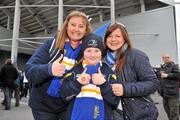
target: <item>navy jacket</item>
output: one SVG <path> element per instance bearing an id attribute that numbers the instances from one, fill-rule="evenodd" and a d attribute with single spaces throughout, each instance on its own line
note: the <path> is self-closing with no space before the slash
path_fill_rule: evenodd
<path id="1" fill-rule="evenodd" d="M 158 116 L 158 112 L 156 107 L 149 95 L 157 90 L 160 84 L 149 62 L 149 60 L 145 53 L 135 49 L 132 49 L 128 54 L 123 70 L 123 74 L 118 72 L 117 73 L 117 79 L 119 83 L 122 83 L 124 90 L 124 94 L 121 98 L 124 116 L 124 120 L 156 120 Z"/>
<path id="2" fill-rule="evenodd" d="M 60 56 L 63 52 L 62 51 L 56 52 L 59 50 L 55 49 L 54 48 L 53 52 L 50 52 L 51 48 L 51 43 L 52 45 L 53 40 L 47 40 L 31 57 L 28 61 L 25 66 L 25 73 L 27 78 L 32 84 L 32 89 L 30 98 L 29 103 L 30 107 L 34 110 L 43 111 L 47 112 L 58 113 L 63 111 L 66 109 L 66 105 L 62 100 L 61 98 L 57 98 L 51 97 L 47 95 L 47 90 L 50 84 L 53 77 L 51 71 L 51 66 L 52 64 L 48 62 L 50 61 L 54 58 L 56 53 L 59 53 L 54 60 Z"/>
<path id="3" fill-rule="evenodd" d="M 67 74 L 68 77 L 63 80 L 63 84 L 60 92 L 62 97 L 65 102 L 69 103 L 66 114 L 66 119 L 69 120 L 71 119 L 71 113 L 73 109 L 74 99 L 75 101 L 76 96 L 80 93 L 82 85 L 76 80 L 77 76 L 81 74 L 82 73 L 84 69 L 81 64 L 79 64 L 73 68 L 71 73 L 70 74 L 70 75 Z M 101 71 L 107 81 L 101 85 L 99 86 L 101 90 L 101 92 L 104 102 L 104 109 L 105 107 L 104 113 L 105 117 L 104 115 L 105 120 L 112 120 L 112 110 L 116 109 L 119 102 L 119 98 L 113 94 L 111 84 L 113 83 L 117 83 L 116 79 L 113 78 L 114 72 L 109 68 L 107 64 L 103 63 L 102 68 L 101 66 Z"/>

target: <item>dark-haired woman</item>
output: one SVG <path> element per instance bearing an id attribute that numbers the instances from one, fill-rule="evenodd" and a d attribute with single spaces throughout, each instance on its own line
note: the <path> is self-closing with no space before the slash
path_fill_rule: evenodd
<path id="1" fill-rule="evenodd" d="M 118 108 L 114 113 L 114 119 L 117 120 L 156 120 L 158 116 L 158 112 L 156 107 L 149 95 L 157 90 L 159 86 L 159 82 L 149 62 L 149 59 L 147 55 L 143 52 L 139 50 L 132 48 L 131 42 L 126 29 L 124 25 L 120 23 L 115 23 L 111 25 L 110 25 L 106 32 L 104 39 L 105 44 L 107 53 L 104 59 L 109 66 L 116 72 L 118 84 L 112 84 L 112 89 L 115 95 L 121 97 L 121 102 L 120 100 Z M 123 117 L 121 118 L 116 116 L 119 115 Z"/>

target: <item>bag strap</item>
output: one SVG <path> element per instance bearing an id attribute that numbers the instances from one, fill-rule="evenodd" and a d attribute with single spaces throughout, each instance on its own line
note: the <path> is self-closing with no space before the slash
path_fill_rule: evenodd
<path id="1" fill-rule="evenodd" d="M 123 69 L 121 75 L 122 73 L 122 80 L 125 81 L 126 81 L 124 73 L 124 71 Z"/>
<path id="2" fill-rule="evenodd" d="M 50 59 L 49 63 L 51 63 L 55 60 L 62 54 L 63 54 L 62 50 L 61 50 L 57 48 L 56 47 L 56 36 L 55 36 L 52 42 L 51 46 L 49 50 L 49 55 Z"/>

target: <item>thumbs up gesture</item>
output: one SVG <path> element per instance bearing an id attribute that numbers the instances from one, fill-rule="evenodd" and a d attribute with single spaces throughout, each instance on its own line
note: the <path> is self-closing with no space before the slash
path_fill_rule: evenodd
<path id="1" fill-rule="evenodd" d="M 93 74 L 92 76 L 92 80 L 93 84 L 97 85 L 101 85 L 106 81 L 103 75 L 104 74 L 102 74 L 100 69 L 98 69 L 98 73 Z"/>
<path id="2" fill-rule="evenodd" d="M 59 76 L 59 77 L 63 75 L 65 72 L 65 65 L 60 63 L 60 62 L 63 58 L 63 55 L 61 55 L 57 60 L 52 63 L 52 72 L 53 76 Z"/>
<path id="3" fill-rule="evenodd" d="M 90 75 L 86 73 L 87 69 L 88 68 L 85 68 L 81 75 L 77 78 L 77 80 L 80 84 L 85 85 L 89 84 L 90 80 Z"/>

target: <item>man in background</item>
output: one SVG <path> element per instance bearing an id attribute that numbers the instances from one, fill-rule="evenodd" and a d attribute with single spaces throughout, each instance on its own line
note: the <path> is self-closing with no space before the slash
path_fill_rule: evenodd
<path id="1" fill-rule="evenodd" d="M 178 76 L 179 72 L 178 65 L 171 61 L 171 58 L 169 54 L 165 53 L 162 57 L 163 65 L 161 65 L 160 74 L 161 86 L 160 90 L 160 94 L 163 98 L 163 104 L 165 111 L 166 112 L 169 119 L 170 120 L 179 120 L 179 94 Z"/>

